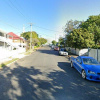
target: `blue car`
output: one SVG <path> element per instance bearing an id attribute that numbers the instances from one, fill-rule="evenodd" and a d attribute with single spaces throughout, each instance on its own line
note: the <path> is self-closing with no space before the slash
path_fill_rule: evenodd
<path id="1" fill-rule="evenodd" d="M 98 61 L 91 57 L 85 56 L 78 56 L 77 58 L 71 57 L 71 65 L 72 69 L 74 66 L 75 70 L 76 68 L 77 70 L 81 75 L 83 79 L 87 79 L 93 81 L 99 81 L 100 83 L 100 65 Z"/>

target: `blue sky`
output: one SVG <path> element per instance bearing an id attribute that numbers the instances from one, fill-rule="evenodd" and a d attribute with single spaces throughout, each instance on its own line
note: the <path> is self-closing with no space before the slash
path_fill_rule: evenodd
<path id="1" fill-rule="evenodd" d="M 7 32 L 13 32 L 19 35 L 22 31 L 23 27 L 23 23 L 26 28 L 25 27 L 25 31 L 30 31 L 29 23 L 33 23 L 33 25 L 32 30 L 37 32 L 39 35 L 39 36 L 52 39 L 55 39 L 55 35 L 57 40 L 58 37 L 64 34 L 63 29 L 67 21 L 71 19 L 74 20 L 81 20 L 79 21 L 85 20 L 91 15 L 99 15 L 100 13 L 100 0 L 0 0 L 0 29 L 1 29 Z"/>

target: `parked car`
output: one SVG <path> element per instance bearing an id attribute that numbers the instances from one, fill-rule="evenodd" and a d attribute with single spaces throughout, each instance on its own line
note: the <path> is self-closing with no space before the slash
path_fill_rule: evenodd
<path id="1" fill-rule="evenodd" d="M 59 55 L 68 55 L 68 53 L 65 48 L 61 48 L 59 51 Z"/>
<path id="2" fill-rule="evenodd" d="M 55 46 L 53 45 L 51 47 L 53 50 Z"/>
<path id="3" fill-rule="evenodd" d="M 54 50 L 59 51 L 59 47 L 54 47 Z"/>
<path id="4" fill-rule="evenodd" d="M 98 61 L 91 57 L 85 56 L 78 56 L 77 58 L 71 57 L 71 67 L 74 67 L 81 75 L 83 79 L 86 79 L 94 81 L 100 81 L 100 65 Z"/>

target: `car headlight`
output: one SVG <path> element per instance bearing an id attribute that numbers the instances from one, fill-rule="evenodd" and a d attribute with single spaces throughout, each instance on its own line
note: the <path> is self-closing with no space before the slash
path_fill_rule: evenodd
<path id="1" fill-rule="evenodd" d="M 96 73 L 92 71 L 88 71 L 88 73 L 92 74 L 96 74 Z"/>

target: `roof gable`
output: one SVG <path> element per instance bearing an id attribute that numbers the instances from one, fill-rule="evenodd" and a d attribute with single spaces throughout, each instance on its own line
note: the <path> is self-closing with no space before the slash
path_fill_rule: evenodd
<path id="1" fill-rule="evenodd" d="M 23 40 L 23 39 L 14 33 L 13 32 L 9 32 L 8 35 L 11 37 L 9 37 L 11 40 L 13 36 L 13 39 L 18 40 L 19 39 Z"/>

